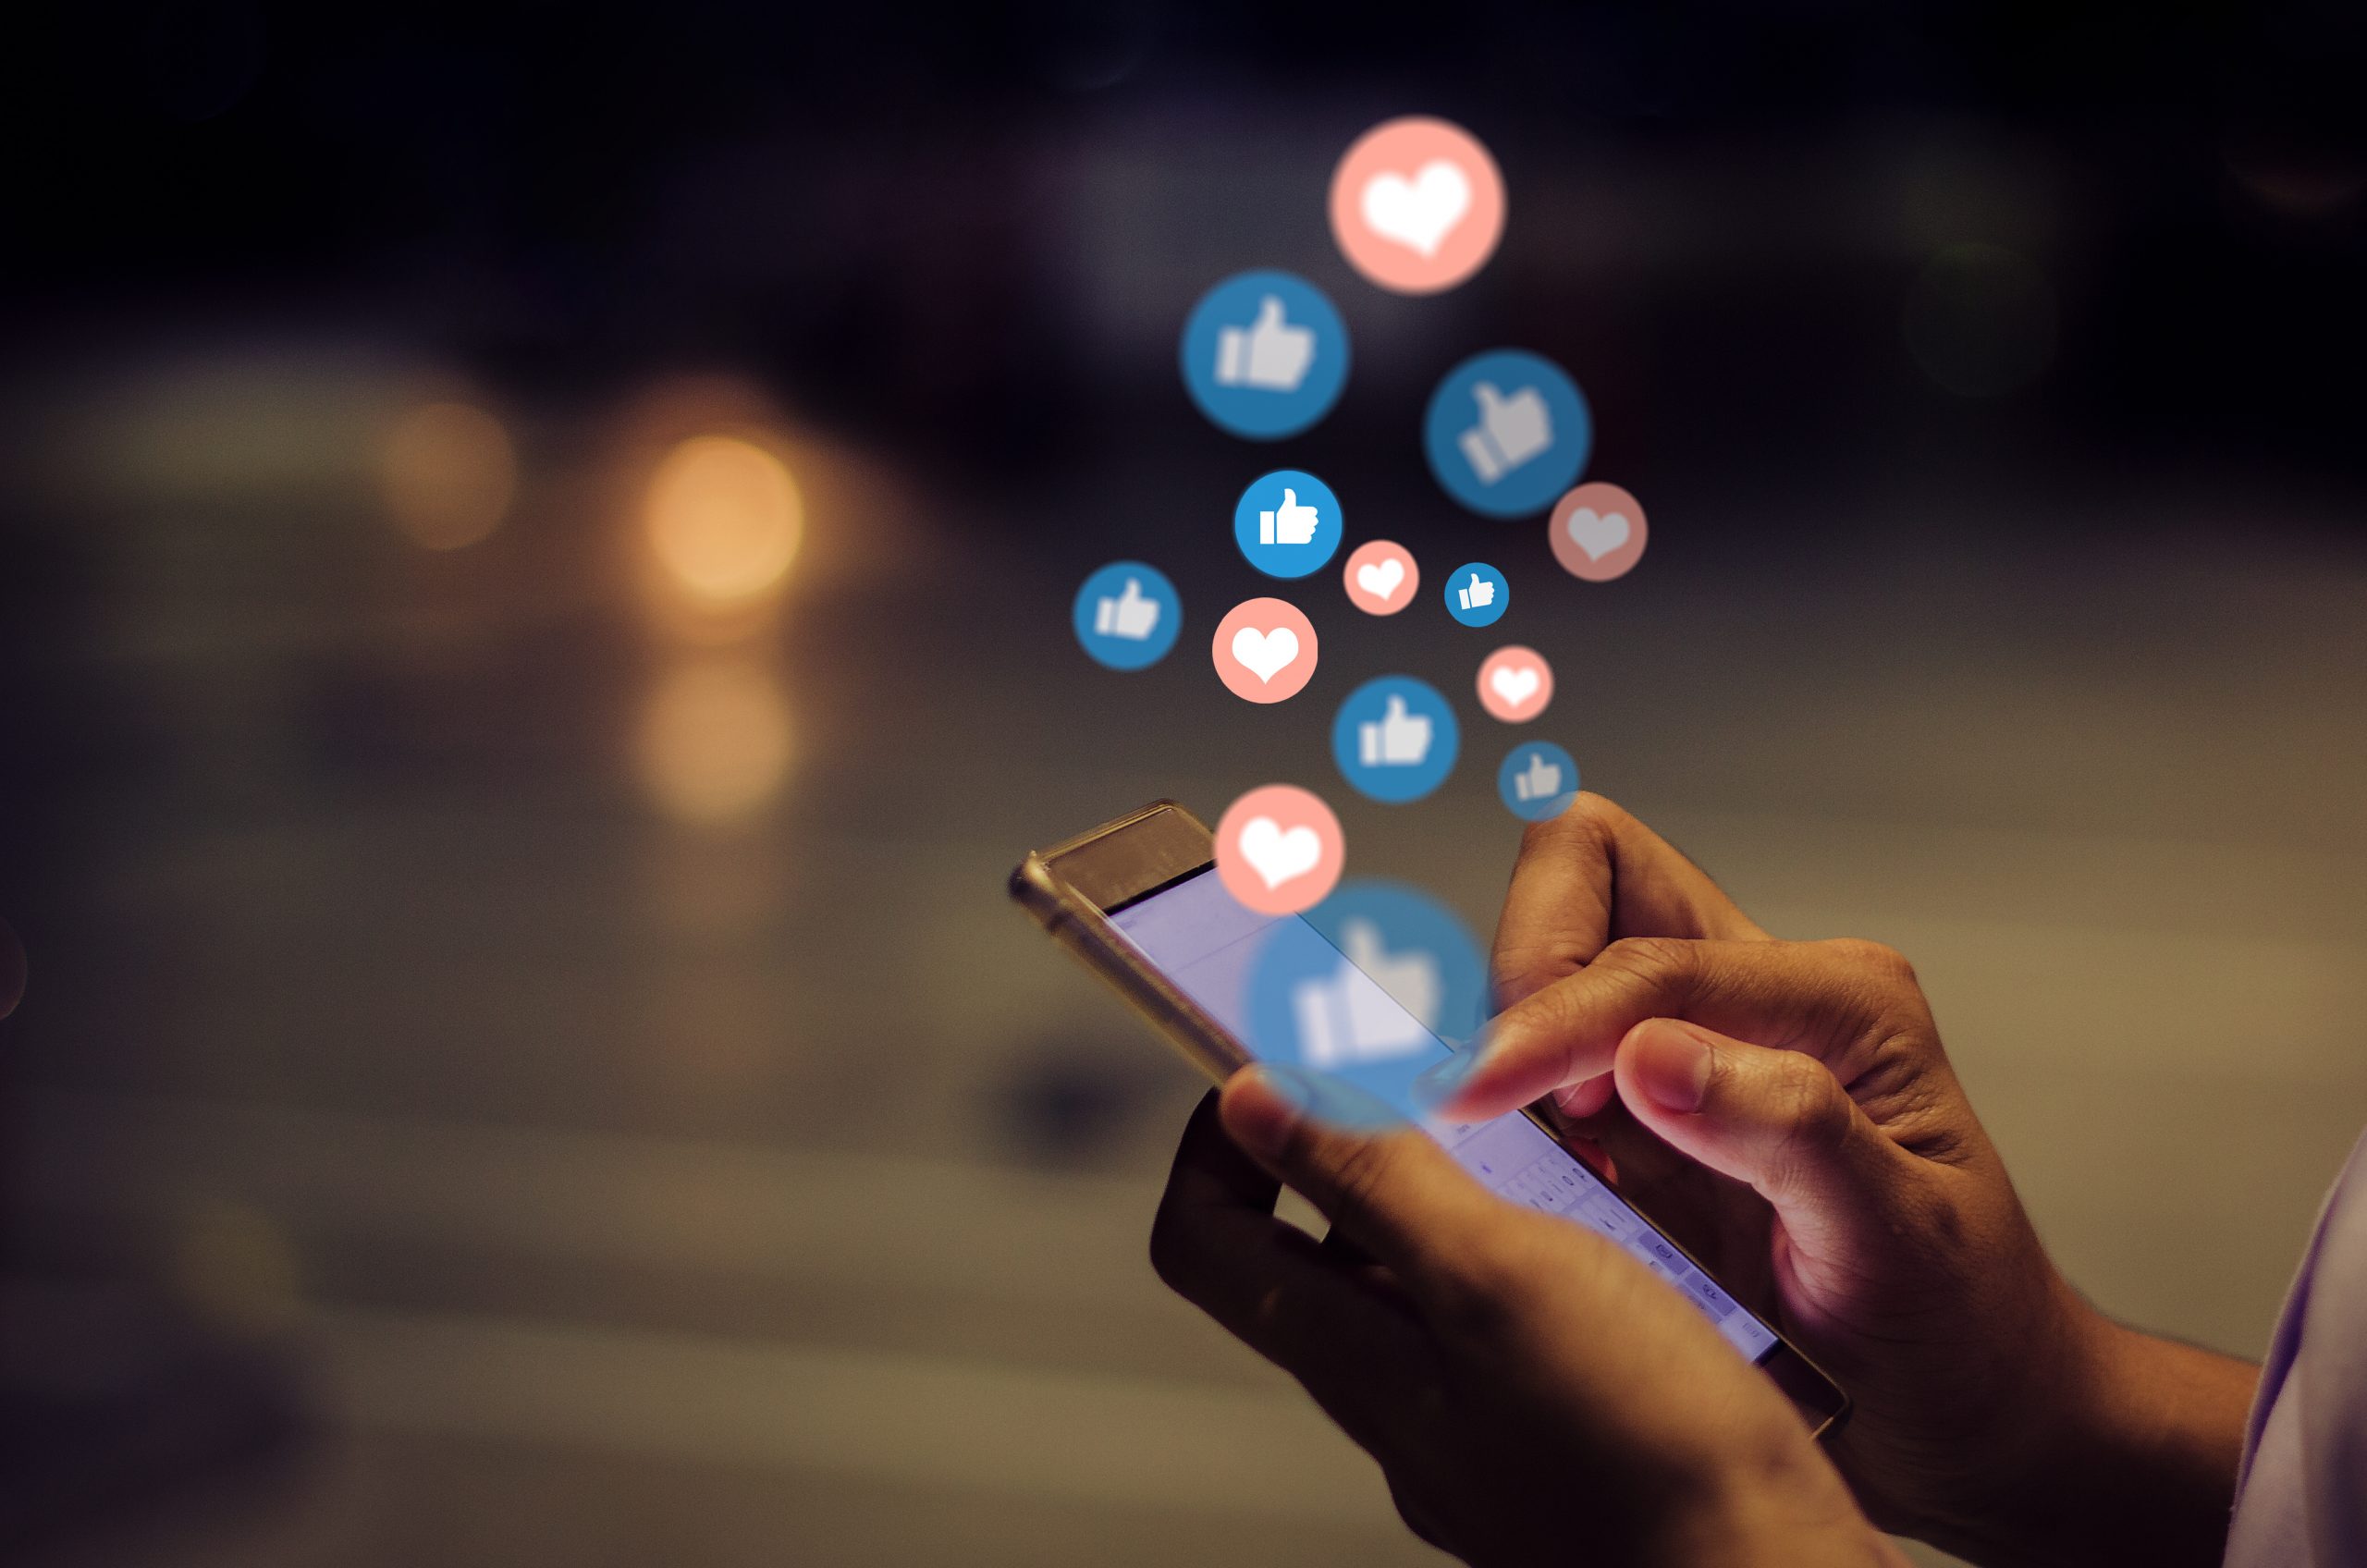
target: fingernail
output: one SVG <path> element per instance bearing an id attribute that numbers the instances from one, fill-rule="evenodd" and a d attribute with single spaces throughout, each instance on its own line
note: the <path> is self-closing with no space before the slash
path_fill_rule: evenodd
<path id="1" fill-rule="evenodd" d="M 1418 1074 L 1413 1083 L 1417 1094 L 1429 1103 L 1438 1103 L 1462 1085 L 1477 1070 L 1485 1052 L 1481 1046 L 1473 1045 L 1461 1049 Z"/>
<path id="2" fill-rule="evenodd" d="M 1576 1120 L 1584 1120 L 1599 1113 L 1606 1108 L 1615 1092 L 1612 1076 L 1606 1073 L 1554 1091 L 1554 1103 L 1565 1115 Z"/>
<path id="3" fill-rule="evenodd" d="M 1714 1063 L 1714 1048 L 1706 1035 L 1679 1021 L 1652 1020 L 1637 1027 L 1633 1070 L 1646 1096 L 1667 1110 L 1687 1114 L 1698 1113 L 1704 1102 Z"/>
<path id="4" fill-rule="evenodd" d="M 1426 1089 L 1450 1089 L 1472 1075 L 1486 1051 L 1476 1045 L 1467 1045 L 1445 1060 L 1429 1066 L 1412 1082 Z"/>
<path id="5" fill-rule="evenodd" d="M 1319 1092 L 1319 1086 L 1314 1079 L 1292 1067 L 1263 1063 L 1257 1070 L 1260 1077 L 1275 1095 L 1297 1112 L 1305 1113 L 1314 1105 Z"/>

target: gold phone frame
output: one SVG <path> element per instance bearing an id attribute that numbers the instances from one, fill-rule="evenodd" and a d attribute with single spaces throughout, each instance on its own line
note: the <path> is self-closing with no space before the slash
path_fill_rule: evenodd
<path id="1" fill-rule="evenodd" d="M 1118 933 L 1108 918 L 1110 908 L 1145 898 L 1210 867 L 1214 836 L 1204 823 L 1178 802 L 1161 798 L 1077 836 L 1027 854 L 1010 877 L 1010 894 L 1045 931 L 1110 985 L 1195 1067 L 1219 1084 L 1253 1060 L 1225 1027 L 1197 1005 Z M 1777 1344 L 1759 1363 L 1822 1439 L 1839 1428 L 1852 1407 L 1847 1392 L 1771 1325 Z M 1708 1278 L 1716 1276 L 1614 1186 L 1613 1193 Z M 1584 1158 L 1569 1148 L 1537 1103 L 1523 1112 L 1575 1160 Z M 1104 889 L 1121 893 L 1114 905 L 1097 895 Z"/>

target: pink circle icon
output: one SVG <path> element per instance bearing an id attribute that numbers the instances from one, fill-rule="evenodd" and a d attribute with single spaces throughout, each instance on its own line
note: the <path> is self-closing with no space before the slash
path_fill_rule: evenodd
<path id="1" fill-rule="evenodd" d="M 1645 551 L 1649 533 L 1645 513 L 1633 496 L 1619 485 L 1598 482 L 1578 485 L 1557 501 L 1549 521 L 1551 548 L 1561 565 L 1574 576 L 1591 582 L 1608 582 L 1624 575 L 1637 564 Z"/>
<path id="2" fill-rule="evenodd" d="M 1552 671 L 1546 658 L 1529 647 L 1509 644 L 1493 652 L 1481 665 L 1477 679 L 1478 696 L 1483 707 L 1495 718 L 1509 723 L 1524 722 L 1539 717 L 1550 703 L 1554 686 Z"/>
<path id="3" fill-rule="evenodd" d="M 1211 644 L 1212 662 L 1221 682 L 1236 695 L 1253 703 L 1269 704 L 1283 701 L 1303 690 L 1316 668 L 1318 650 L 1317 635 L 1308 618 L 1294 606 L 1279 598 L 1262 597 L 1243 602 L 1225 616 L 1217 628 Z"/>
<path id="4" fill-rule="evenodd" d="M 1245 792 L 1227 809 L 1216 830 L 1216 866 L 1221 881 L 1237 900 L 1252 910 L 1276 916 L 1299 913 L 1321 901 L 1337 884 L 1343 862 L 1343 840 L 1337 818 L 1322 798 L 1294 785 L 1270 784 Z"/>
<path id="5" fill-rule="evenodd" d="M 1365 133 L 1352 145 L 1334 171 L 1329 211 L 1335 238 L 1350 264 L 1379 287 L 1409 295 L 1437 292 L 1462 283 L 1489 260 L 1502 234 L 1505 207 L 1502 181 L 1491 155 L 1475 137 L 1450 122 L 1429 116 L 1407 116 L 1386 121 Z"/>
<path id="6" fill-rule="evenodd" d="M 1343 570 L 1343 582 L 1348 597 L 1356 607 L 1373 616 L 1393 615 L 1410 604 L 1419 582 L 1419 571 L 1412 554 L 1405 547 L 1392 541 L 1377 540 L 1365 544 L 1350 556 Z"/>

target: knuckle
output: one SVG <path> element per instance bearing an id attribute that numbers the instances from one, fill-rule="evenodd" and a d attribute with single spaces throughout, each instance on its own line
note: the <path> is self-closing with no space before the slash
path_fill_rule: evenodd
<path id="1" fill-rule="evenodd" d="M 1533 823 L 1524 828 L 1522 853 L 1565 853 L 1575 850 L 1593 850 L 1598 859 L 1609 856 L 1625 813 L 1606 797 L 1582 790 L 1562 813 L 1551 818 Z"/>
<path id="2" fill-rule="evenodd" d="M 1913 965 L 1904 953 L 1887 944 L 1869 938 L 1835 938 L 1829 946 L 1845 962 L 1891 981 L 1913 984 L 1916 978 Z"/>
<path id="3" fill-rule="evenodd" d="M 1786 1169 L 1821 1161 L 1846 1143 L 1854 1128 L 1854 1109 L 1831 1073 L 1813 1059 L 1800 1053 L 1782 1052 L 1772 1064 L 1774 1072 L 1773 1097 L 1782 1130 L 1778 1145 L 1778 1166 Z"/>
<path id="4" fill-rule="evenodd" d="M 1633 821 L 1625 810 L 1607 797 L 1592 791 L 1580 790 L 1562 815 L 1562 820 L 1576 822 L 1578 828 L 1608 844 L 1621 827 Z"/>

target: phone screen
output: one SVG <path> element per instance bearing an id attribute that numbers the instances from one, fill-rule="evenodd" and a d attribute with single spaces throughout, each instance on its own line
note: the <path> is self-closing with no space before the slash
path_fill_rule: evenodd
<path id="1" fill-rule="evenodd" d="M 1248 993 L 1252 961 L 1269 956 L 1270 943 L 1306 944 L 1309 962 L 1338 962 L 1340 986 L 1357 988 L 1344 1002 L 1367 1020 L 1385 1018 L 1421 1042 L 1401 1059 L 1409 1076 L 1449 1056 L 1451 1049 L 1302 917 L 1264 915 L 1239 904 L 1211 870 L 1203 870 L 1120 907 L 1109 915 L 1112 925 L 1180 989 L 1257 1055 Z M 1486 1185 L 1501 1196 L 1581 1223 L 1610 1239 L 1673 1284 L 1748 1359 L 1761 1361 L 1779 1344 L 1775 1334 L 1686 1258 L 1588 1168 L 1525 1116 L 1515 1112 L 1485 1121 L 1465 1124 L 1426 1118 L 1423 1128 Z"/>

